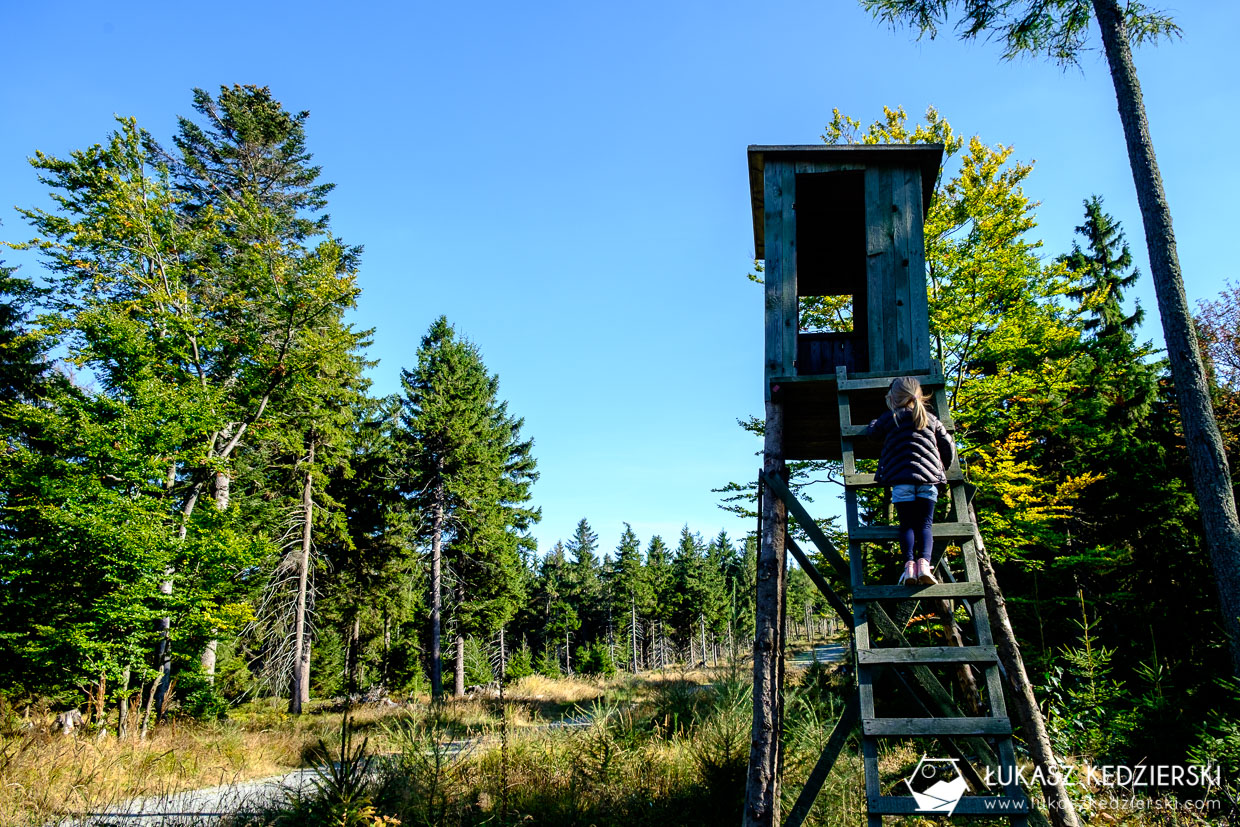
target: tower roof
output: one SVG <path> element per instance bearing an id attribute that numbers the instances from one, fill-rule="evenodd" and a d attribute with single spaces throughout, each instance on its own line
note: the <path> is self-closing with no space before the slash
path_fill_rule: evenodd
<path id="1" fill-rule="evenodd" d="M 926 144 L 770 145 L 750 145 L 747 150 L 755 246 L 755 258 L 764 260 L 764 172 L 767 159 L 783 161 L 804 161 L 825 164 L 847 164 L 861 166 L 903 166 L 920 168 L 923 188 L 923 210 L 928 210 L 944 150 L 943 144 Z"/>

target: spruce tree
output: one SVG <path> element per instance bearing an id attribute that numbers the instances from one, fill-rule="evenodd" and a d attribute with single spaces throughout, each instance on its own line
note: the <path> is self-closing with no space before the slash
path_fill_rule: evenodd
<path id="1" fill-rule="evenodd" d="M 1102 199 L 1096 195 L 1084 201 L 1085 221 L 1075 229 L 1086 245 L 1074 240 L 1071 252 L 1057 259 L 1077 278 L 1077 286 L 1067 293 L 1080 304 L 1082 330 L 1087 333 L 1085 359 L 1079 370 L 1084 373 L 1082 384 L 1088 387 L 1088 395 L 1110 423 L 1129 427 L 1145 417 L 1156 394 L 1156 373 L 1143 361 L 1153 350 L 1138 344 L 1135 333 L 1145 314 L 1138 304 L 1130 315 L 1123 308 L 1123 292 L 1138 281 L 1140 273 L 1133 265 L 1133 258 L 1120 224 L 1102 209 Z"/>
<path id="2" fill-rule="evenodd" d="M 636 673 L 639 669 L 642 632 L 641 622 L 650 607 L 651 591 L 645 575 L 639 538 L 626 521 L 614 557 L 609 560 L 604 574 L 605 598 L 610 608 L 611 617 L 625 643 L 623 661 L 627 661 L 630 671 Z"/>
<path id="3" fill-rule="evenodd" d="M 583 518 L 578 522 L 573 535 L 566 544 L 569 561 L 567 567 L 566 598 L 574 607 L 581 622 L 581 636 L 584 641 L 591 641 L 604 632 L 606 606 L 601 605 L 601 564 L 597 553 L 598 537 L 589 524 L 587 519 Z"/>
<path id="4" fill-rule="evenodd" d="M 49 367 L 40 339 L 29 330 L 30 305 L 45 291 L 37 289 L 29 280 L 16 276 L 16 268 L 6 266 L 0 260 L 0 404 L 33 398 L 40 379 Z"/>
<path id="5" fill-rule="evenodd" d="M 456 691 L 464 693 L 464 638 L 470 623 L 479 624 L 479 601 L 495 602 L 488 616 L 506 621 L 515 610 L 516 596 L 511 592 L 520 584 L 518 547 L 529 542 L 525 532 L 539 514 L 527 506 L 530 485 L 536 477 L 530 442 L 520 437 L 521 421 L 508 416 L 505 403 L 498 399 L 498 378 L 488 372 L 475 345 L 458 335 L 444 316 L 435 320 L 422 340 L 415 369 L 402 371 L 403 395 L 399 439 L 404 470 L 400 484 L 410 507 L 425 516 L 420 534 L 430 544 L 431 662 L 432 695 L 442 696 L 443 563 L 450 562 L 456 600 Z"/>

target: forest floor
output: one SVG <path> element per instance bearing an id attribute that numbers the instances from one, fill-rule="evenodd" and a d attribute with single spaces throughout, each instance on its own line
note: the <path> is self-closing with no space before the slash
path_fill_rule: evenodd
<path id="1" fill-rule="evenodd" d="M 154 729 L 145 740 L 84 732 L 69 736 L 43 731 L 0 736 L 0 825 L 211 825 L 230 812 L 267 810 L 305 799 L 321 779 L 315 768 L 339 767 L 342 715 L 328 703 L 312 704 L 308 714 L 290 718 L 274 700 L 241 705 L 218 723 L 172 722 Z M 430 708 L 425 697 L 394 705 L 355 708 L 350 714 L 353 740 L 379 761 L 409 753 L 412 745 L 451 771 L 468 755 L 487 753 L 500 742 L 506 710 L 508 732 L 514 743 L 561 741 L 619 710 L 643 706 L 654 725 L 673 733 L 686 726 L 677 717 L 693 715 L 700 695 L 726 676 L 744 681 L 748 665 L 662 671 L 600 678 L 528 676 L 507 688 L 503 708 L 495 697 L 471 696 Z M 791 647 L 793 669 L 844 658 L 846 647 L 821 643 L 815 648 Z"/>

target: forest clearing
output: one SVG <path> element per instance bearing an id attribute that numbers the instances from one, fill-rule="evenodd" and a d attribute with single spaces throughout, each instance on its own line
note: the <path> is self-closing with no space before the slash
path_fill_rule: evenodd
<path id="1" fill-rule="evenodd" d="M 239 827 L 721 826 L 1001 824 L 1023 827 L 1240 823 L 1240 285 L 1217 241 L 1237 204 L 1211 194 L 1239 167 L 1175 133 L 1171 159 L 1189 190 L 1178 245 L 1132 50 L 1185 36 L 1177 19 L 1135 1 L 948 3 L 860 0 L 792 28 L 780 60 L 736 69 L 737 44 L 753 45 L 746 9 L 712 15 L 737 41 L 698 37 L 693 18 L 665 42 L 633 20 L 541 14 L 483 24 L 505 62 L 440 20 L 422 50 L 319 47 L 367 65 L 348 95 L 286 74 L 251 39 L 247 67 L 292 89 L 175 72 L 177 94 L 133 87 L 59 120 L 21 96 L 28 115 L 0 134 L 0 167 L 16 203 L 0 245 L 0 827 L 176 825 Z M 966 74 L 893 47 L 857 80 L 825 74 L 837 105 L 779 122 L 733 118 L 739 88 L 758 112 L 804 112 L 819 95 L 816 26 L 850 33 L 831 48 L 858 65 L 876 51 L 875 22 L 933 40 L 940 30 L 1002 46 L 1000 70 L 956 50 Z M 1052 128 L 1046 89 L 1091 90 L 1100 83 L 1043 70 L 1086 66 L 1104 66 L 1110 136 L 1070 94 L 1053 101 L 1079 115 Z M 1195 77 L 1156 62 L 1153 78 L 1178 77 L 1174 97 L 1209 104 L 1218 46 L 1188 53 Z M 131 43 L 104 19 L 84 43 Z M 881 103 L 894 87 L 918 108 Z"/>

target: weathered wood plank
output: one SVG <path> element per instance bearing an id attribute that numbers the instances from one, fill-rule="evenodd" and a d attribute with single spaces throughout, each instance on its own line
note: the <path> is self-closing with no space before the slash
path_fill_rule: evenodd
<path id="1" fill-rule="evenodd" d="M 780 165 L 781 187 L 783 193 L 781 238 L 782 282 L 780 286 L 782 309 L 782 342 L 785 373 L 795 374 L 796 340 L 799 324 L 799 312 L 797 282 L 798 273 L 795 200 L 796 196 L 796 181 L 795 164 L 788 162 Z"/>
<path id="2" fill-rule="evenodd" d="M 764 178 L 763 217 L 766 235 L 771 243 L 765 244 L 764 277 L 765 369 L 766 379 L 764 391 L 765 399 L 769 402 L 771 398 L 771 376 L 791 374 L 791 366 L 785 367 L 785 356 L 783 348 L 783 298 L 781 290 L 784 277 L 783 246 L 779 237 L 782 233 L 783 205 L 782 183 L 777 164 L 772 163 L 765 171 Z"/>
<path id="3" fill-rule="evenodd" d="M 834 567 L 841 577 L 848 577 L 848 566 L 836 547 L 826 536 L 804 508 L 791 493 L 784 482 L 776 475 L 766 472 L 764 478 L 765 486 L 783 502 L 791 516 L 795 517 L 798 523 L 818 548 L 823 557 Z"/>
<path id="4" fill-rule="evenodd" d="M 875 481 L 874 474 L 866 473 L 844 474 L 844 484 L 846 488 L 851 488 L 858 489 L 862 488 L 883 487 L 883 484 Z M 949 474 L 948 479 L 949 486 L 954 484 L 959 485 L 963 485 L 965 481 L 958 473 L 955 477 Z M 859 426 L 864 430 L 864 426 Z"/>
<path id="5" fill-rule="evenodd" d="M 933 646 L 931 647 L 905 647 L 857 649 L 858 663 L 866 665 L 879 664 L 931 663 L 996 663 L 998 655 L 994 646 Z"/>
<path id="6" fill-rule="evenodd" d="M 860 526 L 850 532 L 850 539 L 865 542 L 890 541 L 899 539 L 899 526 Z M 945 539 L 964 538 L 972 539 L 976 527 L 970 523 L 946 522 L 932 525 L 932 537 Z"/>
<path id="7" fill-rule="evenodd" d="M 885 358 L 882 339 L 884 327 L 883 303 L 884 269 L 888 260 L 890 212 L 882 209 L 881 179 L 879 169 L 871 167 L 864 172 L 864 189 L 866 238 L 867 332 L 870 370 L 879 373 L 888 373 L 888 365 Z"/>
<path id="8" fill-rule="evenodd" d="M 877 737 L 920 736 L 995 736 L 1010 735 L 1012 730 L 1010 721 L 1005 717 L 961 717 L 939 718 L 868 718 L 862 717 L 863 735 Z"/>
<path id="9" fill-rule="evenodd" d="M 864 586 L 860 588 L 854 588 L 853 595 L 854 600 L 863 601 L 893 600 L 905 600 L 929 598 L 940 599 L 965 598 L 978 598 L 984 596 L 984 586 L 979 582 L 963 582 L 961 583 L 942 583 L 934 585 L 912 587 L 904 585 L 880 586 Z"/>
<path id="10" fill-rule="evenodd" d="M 893 265 L 890 271 L 895 279 L 893 284 L 895 328 L 887 333 L 895 345 L 895 363 L 901 372 L 913 366 L 914 339 L 928 335 L 928 328 L 921 330 L 915 329 L 912 322 L 912 234 L 921 235 L 921 207 L 919 189 L 910 200 L 907 188 L 907 169 L 891 169 L 892 191 L 893 244 Z M 921 277 L 918 272 L 916 282 L 921 283 Z"/>
<path id="11" fill-rule="evenodd" d="M 860 390 L 885 390 L 889 387 L 894 376 L 888 376 L 863 379 L 850 378 L 838 389 L 851 391 Z M 923 375 L 918 377 L 923 389 L 931 389 L 942 386 L 943 380 L 942 376 Z"/>
<path id="12" fill-rule="evenodd" d="M 929 325 L 924 243 L 924 226 L 920 174 L 913 170 L 906 169 L 906 198 L 909 202 L 911 225 L 908 240 L 910 299 L 910 322 L 913 336 L 910 365 L 922 365 L 930 359 Z"/>
<path id="13" fill-rule="evenodd" d="M 823 595 L 845 624 L 849 624 L 852 620 L 852 611 L 830 586 L 822 575 L 793 539 L 790 535 L 786 540 L 787 549 Z"/>
<path id="14" fill-rule="evenodd" d="M 798 160 L 795 163 L 796 173 L 801 174 L 810 174 L 855 171 L 865 170 L 866 165 L 861 163 L 851 163 Z"/>

